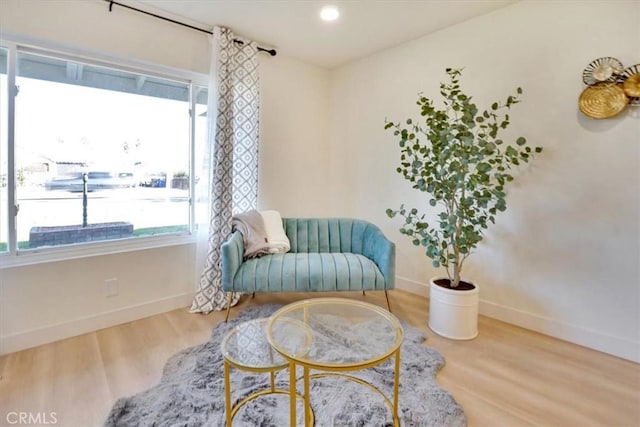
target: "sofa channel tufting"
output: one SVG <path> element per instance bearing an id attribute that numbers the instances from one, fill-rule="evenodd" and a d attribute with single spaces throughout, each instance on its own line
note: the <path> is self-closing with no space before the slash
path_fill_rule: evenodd
<path id="1" fill-rule="evenodd" d="M 222 289 L 231 296 L 231 292 L 291 292 L 354 291 L 380 290 L 384 292 L 395 287 L 395 244 L 386 238 L 377 226 L 364 220 L 347 218 L 283 218 L 283 228 L 290 242 L 290 251 L 282 254 L 268 254 L 257 258 L 243 259 L 244 247 L 242 234 L 235 230 L 221 246 Z"/>

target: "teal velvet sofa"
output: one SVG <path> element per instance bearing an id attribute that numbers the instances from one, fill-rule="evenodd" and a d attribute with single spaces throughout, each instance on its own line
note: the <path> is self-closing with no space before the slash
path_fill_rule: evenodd
<path id="1" fill-rule="evenodd" d="M 222 287 L 224 291 L 249 293 L 262 292 L 273 292 L 372 291 L 377 290 L 384 291 L 389 305 L 387 291 L 395 287 L 395 244 L 386 238 L 379 228 L 373 224 L 363 220 L 347 218 L 283 218 L 283 228 L 290 242 L 290 251 L 282 254 L 269 254 L 257 258 L 243 259 L 244 249 L 243 236 L 235 230 L 221 247 Z"/>

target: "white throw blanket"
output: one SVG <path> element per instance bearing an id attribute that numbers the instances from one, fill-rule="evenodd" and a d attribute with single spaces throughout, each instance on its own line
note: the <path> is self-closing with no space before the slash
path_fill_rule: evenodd
<path id="1" fill-rule="evenodd" d="M 245 250 L 243 255 L 245 259 L 259 257 L 263 255 L 275 253 L 287 253 L 290 249 L 290 242 L 284 231 L 281 217 L 278 211 L 271 210 L 267 211 L 261 211 L 251 210 L 232 217 L 232 225 L 234 230 L 240 231 L 243 236 L 244 246 Z"/>
<path id="2" fill-rule="evenodd" d="M 274 210 L 267 210 L 265 211 L 260 211 L 260 215 L 262 216 L 269 246 L 269 253 L 287 253 L 290 249 L 290 242 L 284 230 L 281 216 L 279 212 Z"/>

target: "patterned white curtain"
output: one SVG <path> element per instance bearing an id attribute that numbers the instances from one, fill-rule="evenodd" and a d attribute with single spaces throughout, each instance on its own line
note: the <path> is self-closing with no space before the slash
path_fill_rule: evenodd
<path id="1" fill-rule="evenodd" d="M 234 214 L 257 208 L 258 165 L 259 97 L 257 44 L 252 42 L 237 43 L 237 38 L 229 28 L 215 27 L 212 54 L 217 60 L 212 62 L 212 80 L 216 86 L 210 85 L 208 111 L 213 112 L 212 106 L 217 105 L 217 114 L 208 114 L 209 124 L 209 144 L 213 146 L 211 194 L 208 250 L 204 268 L 190 311 L 194 313 L 208 313 L 212 311 L 226 309 L 228 299 L 221 287 L 221 257 L 220 246 L 228 237 L 231 232 L 231 219 Z M 236 304 L 240 295 L 234 293 L 231 304 Z"/>

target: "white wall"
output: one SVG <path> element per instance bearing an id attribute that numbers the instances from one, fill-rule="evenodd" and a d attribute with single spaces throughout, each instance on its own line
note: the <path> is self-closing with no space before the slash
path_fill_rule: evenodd
<path id="1" fill-rule="evenodd" d="M 333 213 L 334 207 L 327 183 L 330 157 L 328 134 L 329 71 L 291 59 L 283 58 L 274 60 L 268 59 L 261 62 L 261 135 L 259 175 L 259 208 L 279 210 L 283 216 L 295 217 L 314 216 L 327 216 Z"/>
<path id="2" fill-rule="evenodd" d="M 37 265 L 0 269 L 0 354 L 9 352 L 189 305 L 195 288 L 195 244 L 191 244 Z M 328 71 L 281 56 L 272 57 L 261 54 L 261 88 L 260 207 L 279 210 L 288 215 L 312 215 L 328 210 L 324 203 L 328 189 L 320 185 L 328 167 L 326 144 L 328 89 Z M 7 32 L 113 56 L 130 58 L 208 74 L 210 48 L 207 35 L 114 6 L 113 12 L 108 13 L 108 3 L 100 1 L 28 0 L 0 0 L 0 32 Z M 119 296 L 106 298 L 104 290 L 104 279 L 119 279 Z"/>
<path id="3" fill-rule="evenodd" d="M 331 139 L 334 151 L 345 157 L 333 162 L 334 190 L 351 215 L 369 219 L 380 225 L 397 244 L 397 270 L 400 286 L 426 295 L 428 278 L 437 274 L 421 248 L 415 247 L 397 231 L 401 224 L 384 216 L 385 209 L 398 207 L 401 203 L 429 209 L 427 200 L 396 173 L 400 150 L 391 132 L 383 130 L 386 117 L 394 121 L 420 117 L 415 102 L 419 92 L 438 98 L 438 82 L 446 80 L 445 67 L 465 67 L 461 87 L 474 96 L 477 105 L 488 107 L 492 101 L 505 99 L 520 85 L 524 90 L 521 103 L 512 108 L 511 137 L 523 135 L 534 145 L 541 145 L 545 149 L 508 189 L 508 210 L 497 217 L 497 225 L 490 229 L 476 254 L 467 261 L 466 277 L 481 285 L 481 313 L 626 358 L 640 361 L 640 249 L 640 108 L 609 120 L 590 120 L 578 111 L 577 100 L 583 87 L 580 74 L 588 63 L 601 56 L 614 56 L 628 66 L 640 62 L 640 3 L 616 1 L 524 1 L 377 54 L 331 72 Z"/>
<path id="4" fill-rule="evenodd" d="M 193 267 L 194 249 L 192 245 L 133 252 L 11 268 L 0 270 L 1 282 L 0 320 L 2 328 L 2 354 L 71 336 L 80 334 L 185 306 L 190 303 L 193 293 Z M 118 296 L 106 297 L 104 280 L 117 278 Z"/>

